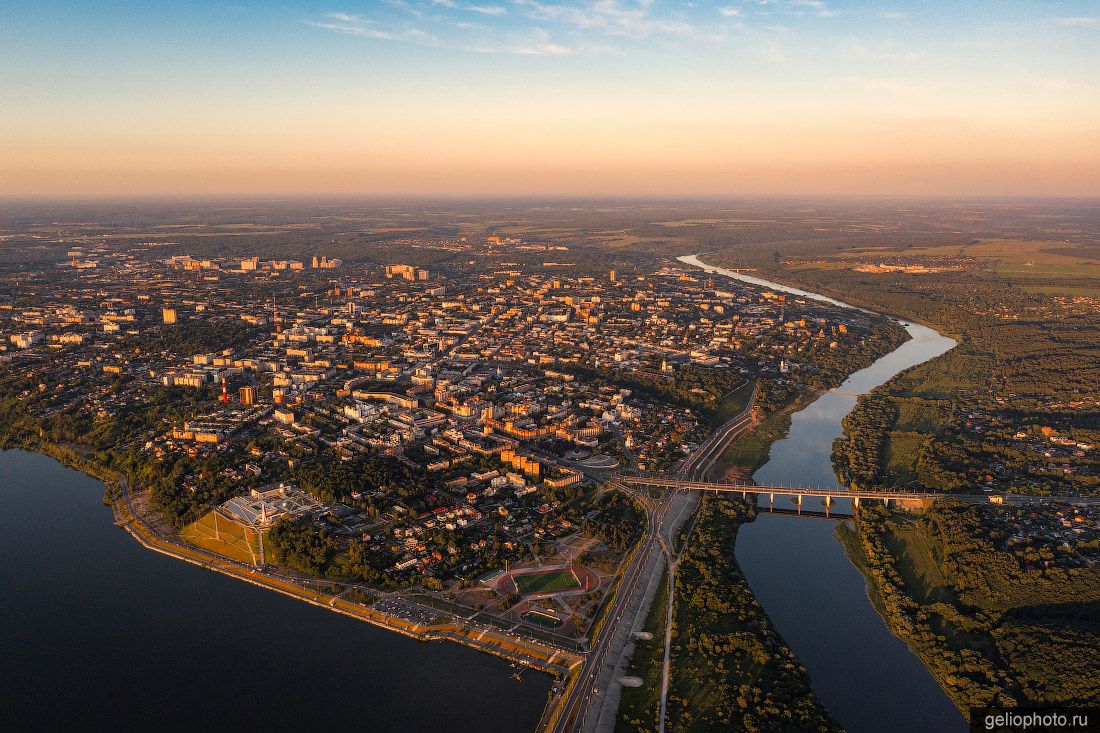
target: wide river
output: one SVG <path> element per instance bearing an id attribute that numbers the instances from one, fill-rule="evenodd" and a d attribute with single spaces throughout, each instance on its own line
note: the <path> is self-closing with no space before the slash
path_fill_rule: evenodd
<path id="1" fill-rule="evenodd" d="M 851 733 L 912 733 L 966 731 L 967 723 L 918 658 L 904 643 L 892 634 L 869 601 L 864 577 L 848 560 L 834 533 L 836 521 L 762 513 L 754 522 L 739 528 L 735 554 L 750 586 L 778 630 L 809 671 L 814 688 L 830 713 Z M 829 487 L 837 485 L 831 461 L 831 442 L 842 434 L 841 420 L 855 405 L 856 397 L 829 392 L 794 415 L 788 436 L 772 445 L 769 459 L 752 477 L 760 484 L 786 484 Z M 902 322 L 912 339 L 870 366 L 851 375 L 839 390 L 856 394 L 870 391 L 901 371 L 940 355 L 957 345 L 955 341 L 921 325 Z M 706 264 L 693 255 L 678 259 L 707 271 L 805 298 L 849 308 L 853 307 L 841 301 Z M 834 511 L 846 512 L 851 510 L 843 501 L 834 505 Z"/>
<path id="2" fill-rule="evenodd" d="M 419 642 L 145 549 L 113 524 L 112 512 L 102 504 L 103 485 L 44 456 L 21 451 L 4 451 L 0 461 L 0 730 L 306 730 L 506 732 L 531 733 L 540 717 L 552 679 L 529 671 L 517 683 L 507 662 L 454 644 Z"/>

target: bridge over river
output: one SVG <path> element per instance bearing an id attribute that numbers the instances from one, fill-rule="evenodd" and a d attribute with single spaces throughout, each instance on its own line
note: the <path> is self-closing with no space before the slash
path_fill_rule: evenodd
<path id="1" fill-rule="evenodd" d="M 863 500 L 881 501 L 886 504 L 894 503 L 902 507 L 914 509 L 925 508 L 938 499 L 952 498 L 973 503 L 1021 504 L 1045 501 L 1083 505 L 1100 505 L 1100 498 L 1087 498 L 1068 496 L 1036 496 L 994 493 L 972 494 L 958 494 L 938 492 L 894 490 L 851 490 L 838 487 L 833 488 L 761 485 L 721 481 L 700 481 L 664 474 L 626 473 L 617 476 L 616 480 L 624 485 L 645 488 L 676 490 L 708 491 L 718 493 L 735 493 L 743 496 L 768 494 L 773 502 L 775 496 L 792 496 L 800 510 L 804 498 L 821 498 L 827 511 L 835 500 L 850 499 L 856 507 Z"/>

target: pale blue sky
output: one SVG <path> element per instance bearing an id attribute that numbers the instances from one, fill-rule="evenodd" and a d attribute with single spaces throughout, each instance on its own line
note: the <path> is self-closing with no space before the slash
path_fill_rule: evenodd
<path id="1" fill-rule="evenodd" d="M 865 2 L 833 0 L 682 2 L 619 0 L 387 0 L 371 2 L 213 3 L 62 2 L 7 0 L 0 5 L 0 193 L 147 189 L 186 192 L 249 191 L 444 192 L 462 185 L 486 192 L 505 190 L 607 192 L 772 192 L 880 190 L 934 191 L 940 161 L 947 180 L 959 184 L 959 171 L 971 171 L 966 190 L 1058 192 L 1100 192 L 1084 168 L 1100 147 L 1100 2 L 1082 0 L 930 2 Z"/>

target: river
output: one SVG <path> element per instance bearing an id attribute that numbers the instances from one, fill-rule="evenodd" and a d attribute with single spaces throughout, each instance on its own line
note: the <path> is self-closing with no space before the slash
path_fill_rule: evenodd
<path id="1" fill-rule="evenodd" d="M 735 556 L 753 591 L 781 635 L 808 669 L 815 690 L 829 711 L 849 733 L 924 733 L 930 730 L 947 732 L 969 730 L 966 721 L 910 648 L 891 633 L 868 599 L 865 578 L 848 560 L 834 533 L 835 521 L 762 513 L 754 522 L 739 528 Z M 752 475 L 756 483 L 837 486 L 831 460 L 831 442 L 842 434 L 841 420 L 856 405 L 854 396 L 828 392 L 793 416 L 788 436 L 772 445 L 768 461 Z M 845 392 L 864 393 L 884 383 L 899 372 L 947 352 L 956 342 L 923 325 L 902 322 L 912 339 L 868 367 L 852 374 L 839 389 Z M 746 282 L 841 307 L 855 308 L 838 300 L 705 264 L 695 256 L 679 257 L 682 262 Z M 849 512 L 846 502 L 836 502 L 832 511 Z M 803 506 L 820 511 L 822 506 Z"/>
<path id="2" fill-rule="evenodd" d="M 450 643 L 417 641 L 145 549 L 114 524 L 110 509 L 102 504 L 103 484 L 43 456 L 23 451 L 0 451 L 0 674 L 0 730 L 311 730 L 504 732 L 529 733 L 537 724 L 551 684 L 550 676 L 527 671 L 518 683 L 506 661 Z"/>

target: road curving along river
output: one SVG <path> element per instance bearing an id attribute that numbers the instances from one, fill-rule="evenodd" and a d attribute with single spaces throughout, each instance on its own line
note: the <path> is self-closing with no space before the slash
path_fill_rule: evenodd
<path id="1" fill-rule="evenodd" d="M 777 629 L 809 671 L 815 691 L 831 714 L 850 733 L 912 733 L 966 731 L 967 723 L 919 659 L 905 644 L 891 633 L 867 597 L 865 578 L 849 561 L 835 534 L 835 520 L 762 513 L 754 522 L 739 528 L 735 556 L 753 591 Z M 768 461 L 752 475 L 757 484 L 837 486 L 831 460 L 832 441 L 842 433 L 841 419 L 855 406 L 856 394 L 868 392 L 904 370 L 947 352 L 957 343 L 926 326 L 901 321 L 912 338 L 870 366 L 851 375 L 838 390 L 851 394 L 826 393 L 793 416 L 788 436 L 772 445 Z M 835 299 L 713 266 L 687 255 L 679 261 L 737 280 L 840 307 L 855 308 Z M 848 512 L 851 508 L 838 501 L 832 511 Z"/>

